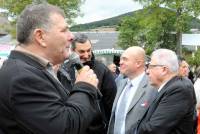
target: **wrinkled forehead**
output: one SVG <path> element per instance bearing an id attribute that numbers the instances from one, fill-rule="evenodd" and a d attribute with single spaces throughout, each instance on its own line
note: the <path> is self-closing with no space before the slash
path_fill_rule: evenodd
<path id="1" fill-rule="evenodd" d="M 149 63 L 154 64 L 158 64 L 158 60 L 157 60 L 156 56 L 151 56 Z"/>

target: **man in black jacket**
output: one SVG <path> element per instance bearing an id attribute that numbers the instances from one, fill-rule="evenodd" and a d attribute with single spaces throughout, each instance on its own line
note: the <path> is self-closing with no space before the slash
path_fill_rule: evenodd
<path id="1" fill-rule="evenodd" d="M 194 134 L 194 122 L 195 108 L 196 100 L 193 85 L 191 81 L 183 77 L 177 76 L 178 72 L 178 62 L 176 54 L 172 51 L 167 49 L 159 49 L 154 51 L 151 57 L 151 60 L 148 66 L 147 72 L 150 79 L 150 83 L 154 86 L 158 88 L 158 94 L 156 98 L 150 106 L 148 110 L 139 125 L 137 132 L 137 134 Z"/>
<path id="2" fill-rule="evenodd" d="M 117 89 L 115 81 L 113 76 L 110 70 L 102 63 L 96 60 L 92 52 L 92 45 L 88 37 L 84 34 L 77 34 L 74 39 L 72 43 L 72 51 L 76 52 L 80 57 L 81 63 L 85 64 L 83 65 L 87 65 L 92 69 L 93 69 L 95 74 L 96 74 L 99 81 L 98 87 L 103 96 L 102 95 L 102 99 L 100 103 L 102 114 L 104 118 L 106 124 L 107 126 L 110 118 L 113 102 L 114 101 Z M 67 82 L 67 79 L 63 79 L 64 75 L 61 74 L 63 73 L 57 73 L 62 77 L 59 77 L 59 78 L 63 84 L 64 86 Z M 69 71 L 69 73 L 72 78 L 73 79 L 76 72 L 72 64 L 73 71 Z M 100 132 L 102 133 L 106 133 L 106 129 L 105 131 Z M 61 69 L 65 69 L 65 70 L 67 69 L 63 68 Z"/>
<path id="3" fill-rule="evenodd" d="M 57 79 L 52 68 L 52 66 L 63 62 L 69 55 L 69 47 L 73 38 L 72 34 L 69 30 L 68 26 L 65 21 L 64 12 L 57 7 L 46 3 L 47 4 L 32 5 L 28 6 L 21 14 L 18 19 L 17 26 L 17 39 L 19 43 L 15 50 L 12 51 L 0 70 L 0 133 L 15 134 L 87 134 L 92 132 L 95 133 L 94 128 L 90 128 L 91 124 L 95 127 L 96 121 L 101 120 L 101 114 L 97 103 L 99 94 L 97 88 L 98 80 L 93 71 L 88 66 L 84 67 L 78 75 L 72 91 L 70 92 L 62 86 L 62 85 Z"/>

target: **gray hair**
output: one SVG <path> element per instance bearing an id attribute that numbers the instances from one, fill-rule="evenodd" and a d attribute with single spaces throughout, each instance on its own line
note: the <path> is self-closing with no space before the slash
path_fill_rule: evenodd
<path id="1" fill-rule="evenodd" d="M 76 43 L 84 43 L 88 41 L 91 43 L 92 46 L 92 44 L 90 40 L 87 35 L 83 34 L 78 34 L 76 35 L 75 36 L 75 37 L 72 42 L 71 46 L 72 50 L 75 50 L 76 46 Z"/>
<path id="2" fill-rule="evenodd" d="M 174 51 L 167 49 L 157 49 L 159 50 L 155 50 L 152 54 L 152 57 L 156 58 L 157 62 L 157 64 L 162 65 L 164 65 L 168 67 L 171 72 L 177 73 L 178 71 L 179 66 L 178 61 L 178 59 L 176 53 Z"/>
<path id="3" fill-rule="evenodd" d="M 26 44 L 32 41 L 32 34 L 35 29 L 39 28 L 43 28 L 43 29 L 48 31 L 52 24 L 52 22 L 50 19 L 50 15 L 54 13 L 56 13 L 62 15 L 64 18 L 65 16 L 64 11 L 59 8 L 59 7 L 46 3 L 42 3 L 44 4 L 33 4 L 26 6 L 26 7 L 22 12 L 17 21 L 17 39 L 20 44 Z"/>

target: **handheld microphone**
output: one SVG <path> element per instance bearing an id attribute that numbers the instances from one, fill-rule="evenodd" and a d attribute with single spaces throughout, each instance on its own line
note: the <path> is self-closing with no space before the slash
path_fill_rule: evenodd
<path id="1" fill-rule="evenodd" d="M 69 57 L 69 63 L 70 61 L 73 65 L 74 63 L 75 68 L 79 71 L 77 72 L 80 72 L 84 65 L 81 63 L 80 58 L 78 54 L 74 52 L 72 52 Z"/>

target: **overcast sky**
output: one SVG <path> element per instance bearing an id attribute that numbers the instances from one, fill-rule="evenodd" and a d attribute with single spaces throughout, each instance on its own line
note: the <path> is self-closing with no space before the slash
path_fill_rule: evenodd
<path id="1" fill-rule="evenodd" d="M 132 11 L 134 11 L 142 8 L 142 7 L 139 3 L 135 2 L 132 0 L 86 0 L 84 4 L 81 7 L 81 12 L 85 15 L 82 17 L 78 17 L 76 20 L 77 23 L 80 24 L 96 21 L 112 17 L 125 13 Z"/>

